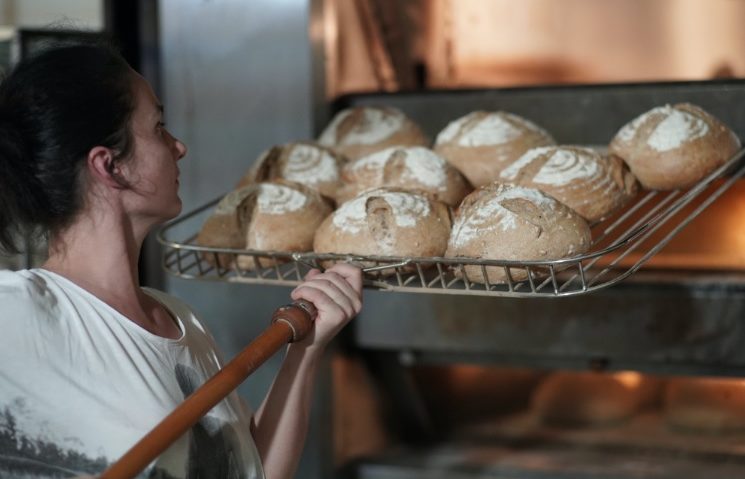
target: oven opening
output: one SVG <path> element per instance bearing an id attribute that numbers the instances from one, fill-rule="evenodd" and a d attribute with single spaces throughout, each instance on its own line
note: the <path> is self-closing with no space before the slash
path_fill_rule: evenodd
<path id="1" fill-rule="evenodd" d="M 650 374 L 628 371 L 555 370 L 463 364 L 405 366 L 378 353 L 374 359 L 339 356 L 334 360 L 335 454 L 337 464 L 355 470 L 358 477 L 377 478 L 461 477 L 465 478 L 540 477 L 634 477 L 657 478 L 692 477 L 740 477 L 745 470 L 743 442 L 745 438 L 745 381 L 736 378 L 696 377 Z M 378 366 L 385 364 L 387 372 L 367 372 L 363 364 L 371 360 Z"/>

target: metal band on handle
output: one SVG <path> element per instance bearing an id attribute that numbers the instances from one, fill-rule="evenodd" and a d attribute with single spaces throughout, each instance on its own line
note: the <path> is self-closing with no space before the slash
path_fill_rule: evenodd
<path id="1" fill-rule="evenodd" d="M 272 323 L 280 322 L 287 324 L 292 332 L 292 337 L 290 342 L 295 342 L 303 339 L 309 333 L 312 328 L 313 323 L 318 313 L 316 307 L 311 303 L 305 300 L 297 300 L 290 304 L 281 307 L 276 310 L 272 317 Z"/>

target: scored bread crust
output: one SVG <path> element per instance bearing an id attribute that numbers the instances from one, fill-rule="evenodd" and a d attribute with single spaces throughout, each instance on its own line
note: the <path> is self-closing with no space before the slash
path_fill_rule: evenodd
<path id="1" fill-rule="evenodd" d="M 256 185 L 230 190 L 218 203 L 212 214 L 207 218 L 197 234 L 196 241 L 198 245 L 215 248 L 236 249 L 243 249 L 245 245 L 245 215 L 240 212 L 246 208 L 244 201 L 255 191 Z M 212 265 L 222 268 L 227 268 L 233 266 L 233 255 L 228 253 L 204 253 L 202 257 Z"/>
<path id="2" fill-rule="evenodd" d="M 473 186 L 478 187 L 498 180 L 502 170 L 516 160 L 531 148 L 555 145 L 555 141 L 549 133 L 534 123 L 520 116 L 506 112 L 475 111 L 448 124 L 438 135 L 433 149 L 463 173 Z"/>
<path id="3" fill-rule="evenodd" d="M 382 187 L 395 187 L 424 193 L 451 206 L 457 206 L 460 202 L 472 189 L 465 177 L 454 167 L 430 149 L 423 147 L 392 147 L 347 163 L 342 170 L 343 187 L 339 191 L 338 197 L 340 202 L 348 200 L 367 190 Z"/>
<path id="4" fill-rule="evenodd" d="M 316 228 L 332 211 L 331 205 L 315 190 L 300 184 L 280 180 L 254 184 L 230 192 L 220 202 L 213 213 L 202 226 L 196 240 L 198 244 L 209 247 L 285 252 L 304 252 L 311 251 Z M 253 257 L 248 255 L 238 255 L 238 266 L 245 269 L 254 269 L 257 265 Z M 217 256 L 221 267 L 233 266 L 232 259 L 234 255 L 222 254 Z M 263 258 L 259 260 L 262 267 L 273 265 L 274 261 Z M 215 265 L 214 255 L 206 254 L 205 259 Z"/>
<path id="5" fill-rule="evenodd" d="M 535 189 L 509 184 L 492 183 L 477 189 L 465 198 L 456 213 L 446 253 L 446 257 L 525 261 L 530 260 L 554 260 L 573 256 L 586 252 L 591 244 L 591 232 L 587 223 L 579 214 L 555 199 Z M 456 276 L 461 276 L 464 271 L 470 281 L 484 283 L 488 277 L 489 283 L 500 283 L 509 281 L 504 268 L 496 266 L 485 266 L 486 279 L 479 265 L 468 265 L 455 271 Z M 510 268 L 510 278 L 514 281 L 527 280 L 527 271 L 522 268 Z M 532 272 L 537 275 L 546 274 L 535 267 Z"/>
<path id="6" fill-rule="evenodd" d="M 622 159 L 614 155 L 602 155 L 594 149 L 576 146 L 565 145 L 534 148 L 527 152 L 501 172 L 500 180 L 540 190 L 570 207 L 591 223 L 601 220 L 621 207 L 634 197 L 638 190 L 636 179 Z"/>
<path id="7" fill-rule="evenodd" d="M 644 113 L 622 127 L 614 137 L 609 146 L 610 152 L 619 156 L 625 161 L 644 188 L 654 190 L 670 190 L 692 186 L 731 158 L 740 149 L 740 140 L 725 124 L 699 107 L 688 102 L 657 107 Z"/>
<path id="8" fill-rule="evenodd" d="M 393 146 L 429 146 L 429 140 L 417 124 L 398 109 L 389 107 L 374 107 L 366 106 L 346 109 L 337 113 L 318 138 L 318 143 L 330 148 L 352 160 L 356 159 Z"/>
<path id="9" fill-rule="evenodd" d="M 451 224 L 449 209 L 445 204 L 417 193 L 395 188 L 380 188 L 374 190 L 370 190 L 344 203 L 319 226 L 314 239 L 314 252 L 319 253 L 332 253 L 371 256 L 422 257 L 442 256 L 447 245 Z"/>
<path id="10" fill-rule="evenodd" d="M 332 150 L 313 142 L 299 141 L 274 146 L 262 152 L 256 161 L 238 182 L 236 188 L 240 188 L 251 184 L 279 180 L 293 181 L 317 190 L 326 197 L 335 199 L 337 191 L 341 185 L 341 176 L 340 172 L 343 166 L 347 162 L 346 158 Z"/>

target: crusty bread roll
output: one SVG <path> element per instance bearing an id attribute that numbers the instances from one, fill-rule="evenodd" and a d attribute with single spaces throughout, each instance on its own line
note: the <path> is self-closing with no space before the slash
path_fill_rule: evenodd
<path id="1" fill-rule="evenodd" d="M 455 216 L 446 254 L 447 257 L 461 257 L 512 260 L 551 260 L 574 256 L 587 251 L 591 243 L 591 233 L 587 222 L 578 214 L 567 206 L 535 189 L 509 184 L 492 183 L 475 190 L 464 199 Z M 489 283 L 507 282 L 507 277 L 503 267 L 485 267 Z M 465 273 L 470 281 L 485 283 L 480 266 L 465 266 Z M 511 268 L 510 273 L 512 280 L 519 281 L 527 279 L 527 272 L 523 269 Z"/>
<path id="2" fill-rule="evenodd" d="M 531 148 L 555 145 L 555 141 L 548 132 L 526 119 L 514 114 L 501 111 L 493 112 L 475 111 L 448 124 L 437 136 L 434 150 L 459 169 L 474 186 L 478 187 L 498 180 L 500 172 Z"/>
<path id="3" fill-rule="evenodd" d="M 239 181 L 237 188 L 257 183 L 283 179 L 302 184 L 317 190 L 326 197 L 334 199 L 337 191 L 341 184 L 340 171 L 346 161 L 344 157 L 327 148 L 312 142 L 294 142 L 275 146 L 264 151 L 249 170 Z"/>
<path id="4" fill-rule="evenodd" d="M 667 381 L 663 404 L 663 413 L 666 423 L 674 429 L 685 431 L 710 433 L 715 434 L 741 432 L 745 431 L 745 380 L 739 379 L 711 378 L 695 378 L 672 378 Z"/>
<path id="5" fill-rule="evenodd" d="M 437 364 L 417 365 L 411 369 L 411 373 L 421 397 L 427 406 L 427 410 L 448 412 L 431 417 L 435 424 L 448 430 L 469 423 L 491 420 L 498 416 L 504 417 L 524 410 L 532 395 L 533 391 L 546 374 L 544 371 L 531 368 L 520 368 L 470 364 L 455 364 L 449 363 L 445 365 Z M 464 319 L 458 315 L 450 315 L 455 324 Z M 446 319 L 444 315 L 438 318 L 438 324 L 447 329 L 439 320 Z M 463 327 L 461 323 L 455 327 Z"/>
<path id="6" fill-rule="evenodd" d="M 368 191 L 344 203 L 320 225 L 316 233 L 314 241 L 314 252 L 319 253 L 329 253 L 382 256 L 418 257 L 442 256 L 446 248 L 451 225 L 448 207 L 443 203 L 431 199 L 421 194 L 393 188 L 382 188 Z"/>
<path id="7" fill-rule="evenodd" d="M 275 181 L 250 185 L 230 192 L 219 202 L 213 213 L 206 221 L 198 234 L 196 241 L 201 245 L 219 248 L 244 249 L 285 252 L 311 251 L 316 227 L 332 212 L 332 208 L 319 192 L 300 184 L 283 181 Z M 253 269 L 256 265 L 252 256 L 240 255 L 238 259 L 238 266 L 245 269 Z M 219 264 L 222 268 L 232 266 L 231 254 L 218 255 Z M 265 267 L 274 263 L 269 260 L 261 259 L 261 266 Z M 206 259 L 214 264 L 214 255 L 207 254 Z"/>
<path id="8" fill-rule="evenodd" d="M 638 189 L 637 182 L 622 159 L 616 156 L 603 156 L 594 149 L 575 146 L 550 146 L 531 149 L 501 172 L 500 180 L 538 189 L 560 201 L 573 209 L 589 222 L 595 222 L 605 217 L 633 198 Z"/>
<path id="9" fill-rule="evenodd" d="M 196 237 L 196 243 L 202 246 L 218 248 L 241 249 L 245 246 L 245 233 L 246 227 L 244 219 L 247 215 L 244 210 L 250 207 L 250 202 L 243 204 L 247 197 L 254 192 L 255 187 L 244 187 L 229 192 L 220 200 L 215 209 L 202 226 Z M 227 253 L 221 254 L 204 253 L 203 258 L 213 265 L 224 268 L 232 266 L 233 256 Z"/>
<path id="10" fill-rule="evenodd" d="M 433 151 L 424 147 L 392 147 L 347 163 L 342 170 L 343 187 L 339 190 L 338 200 L 345 201 L 366 190 L 381 187 L 395 187 L 423 192 L 436 199 L 452 206 L 457 206 L 460 202 L 472 189 L 461 173 Z"/>
<path id="11" fill-rule="evenodd" d="M 659 380 L 631 371 L 618 373 L 580 372 L 560 371 L 550 375 L 537 387 L 531 401 L 532 410 L 543 422 L 551 425 L 567 427 L 598 427 L 618 424 L 629 419 L 643 409 L 658 400 L 660 392 Z"/>
<path id="12" fill-rule="evenodd" d="M 733 156 L 740 149 L 740 140 L 726 125 L 699 107 L 688 103 L 681 103 L 672 106 L 668 105 L 655 108 L 641 115 L 621 128 L 612 140 L 609 147 L 611 152 L 623 158 L 628 164 L 632 172 L 646 189 L 669 190 L 688 187 L 699 181 Z"/>
<path id="13" fill-rule="evenodd" d="M 427 146 L 429 141 L 417 124 L 398 109 L 387 107 L 356 107 L 339 111 L 319 137 L 318 141 L 321 145 L 331 148 L 350 159 L 356 159 L 392 146 Z"/>

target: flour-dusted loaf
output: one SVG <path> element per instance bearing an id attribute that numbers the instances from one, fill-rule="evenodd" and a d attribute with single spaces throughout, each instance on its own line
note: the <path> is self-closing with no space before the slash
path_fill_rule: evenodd
<path id="1" fill-rule="evenodd" d="M 355 107 L 343 110 L 337 113 L 321 134 L 317 141 L 322 145 L 331 148 L 350 159 L 356 159 L 392 146 L 427 146 L 429 141 L 417 124 L 398 109 L 389 107 L 367 107 Z"/>
<path id="2" fill-rule="evenodd" d="M 740 149 L 740 140 L 725 124 L 699 107 L 688 103 L 681 103 L 653 108 L 622 127 L 612 140 L 609 147 L 611 152 L 623 158 L 628 164 L 632 172 L 645 188 L 655 190 L 669 190 L 688 187 L 699 181 L 733 156 Z"/>
<path id="3" fill-rule="evenodd" d="M 206 220 L 197 235 L 196 243 L 202 246 L 231 249 L 244 249 L 246 242 L 246 227 L 245 218 L 249 216 L 244 210 L 253 208 L 253 201 L 245 201 L 250 195 L 255 194 L 256 186 L 249 186 L 230 191 L 221 199 L 212 213 Z M 211 253 L 204 253 L 203 257 L 211 264 L 224 268 L 232 266 L 233 262 L 233 255 L 226 253 L 217 254 Z"/>
<path id="4" fill-rule="evenodd" d="M 742 379 L 720 378 L 679 377 L 669 379 L 666 386 L 663 404 L 663 413 L 665 421 L 672 429 L 688 432 L 699 432 L 715 434 L 745 432 L 745 383 Z"/>
<path id="5" fill-rule="evenodd" d="M 571 427 L 598 427 L 616 425 L 628 420 L 647 407 L 659 400 L 660 390 L 660 380 L 630 371 L 615 373 L 559 371 L 551 374 L 536 388 L 531 402 L 532 410 L 545 423 L 556 426 Z"/>
<path id="6" fill-rule="evenodd" d="M 549 133 L 534 123 L 518 115 L 501 111 L 492 112 L 484 111 L 475 111 L 448 124 L 437 136 L 433 149 L 461 171 L 472 184 L 477 187 L 498 180 L 502 170 L 511 164 L 531 148 L 557 144 Z"/>
<path id="7" fill-rule="evenodd" d="M 321 224 L 315 236 L 314 249 L 315 253 L 329 253 L 363 255 L 412 257 L 442 256 L 446 248 L 451 225 L 448 206 L 418 193 L 392 188 L 381 188 L 367 191 L 343 204 Z"/>
<path id="8" fill-rule="evenodd" d="M 343 187 L 339 190 L 339 199 L 343 201 L 351 198 L 366 190 L 381 187 L 395 187 L 423 192 L 436 199 L 452 206 L 457 206 L 473 188 L 458 170 L 430 149 L 423 147 L 392 147 L 347 163 L 342 170 Z"/>
<path id="9" fill-rule="evenodd" d="M 254 164 L 238 183 L 237 188 L 256 183 L 278 180 L 285 180 L 303 184 L 318 191 L 326 197 L 334 199 L 341 182 L 340 171 L 346 161 L 344 157 L 329 149 L 313 142 L 292 142 L 281 145 L 274 146 L 262 152 Z"/>
<path id="10" fill-rule="evenodd" d="M 447 257 L 482 258 L 500 260 L 552 260 L 575 256 L 587 251 L 591 243 L 591 233 L 587 222 L 577 213 L 565 205 L 538 190 L 517 185 L 493 183 L 477 189 L 464 199 L 455 216 L 446 254 Z M 508 281 L 504 268 L 487 266 L 486 271 L 490 284 Z M 465 266 L 465 273 L 470 281 L 485 283 L 480 266 Z M 513 268 L 510 272 L 512 280 L 519 281 L 527 278 L 526 270 Z M 460 270 L 456 270 L 456 275 L 461 275 Z"/>
<path id="11" fill-rule="evenodd" d="M 284 252 L 296 252 L 311 251 L 316 228 L 332 212 L 332 208 L 319 192 L 300 184 L 280 181 L 253 184 L 230 192 L 219 202 L 214 212 L 206 221 L 197 236 L 197 244 L 211 247 Z M 239 255 L 238 264 L 241 268 L 250 269 L 256 267 L 253 256 Z M 232 266 L 231 255 L 219 255 L 220 267 Z M 260 266 L 269 266 L 273 262 L 264 260 Z M 205 259 L 214 263 L 214 258 L 208 254 Z"/>
<path id="12" fill-rule="evenodd" d="M 621 158 L 613 155 L 603 155 L 594 149 L 569 145 L 532 148 L 500 173 L 500 180 L 538 189 L 560 201 L 573 209 L 589 222 L 595 222 L 605 217 L 625 204 L 637 193 L 638 186 L 635 178 Z"/>

